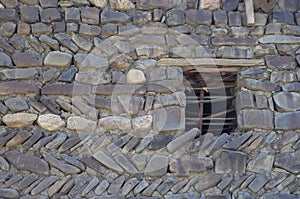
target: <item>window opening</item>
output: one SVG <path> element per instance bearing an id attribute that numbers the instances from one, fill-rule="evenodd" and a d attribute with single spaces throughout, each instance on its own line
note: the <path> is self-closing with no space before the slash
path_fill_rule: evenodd
<path id="1" fill-rule="evenodd" d="M 204 134 L 209 132 L 214 133 L 229 133 L 233 131 L 236 127 L 237 123 L 235 105 L 236 73 L 229 72 L 215 73 L 217 72 L 205 73 L 201 73 L 201 74 L 197 71 L 185 71 L 184 74 L 185 79 L 186 91 L 185 90 L 187 104 L 186 105 L 186 130 L 193 128 L 199 128 L 202 132 Z"/>

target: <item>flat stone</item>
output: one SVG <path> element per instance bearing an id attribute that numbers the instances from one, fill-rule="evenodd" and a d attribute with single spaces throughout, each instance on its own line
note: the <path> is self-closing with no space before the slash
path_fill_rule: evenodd
<path id="1" fill-rule="evenodd" d="M 243 134 L 244 135 L 239 136 L 235 139 L 234 139 L 231 141 L 227 143 L 222 147 L 225 149 L 232 149 L 236 150 L 237 149 L 249 139 L 253 134 L 253 132 L 251 131 L 248 132 Z"/>
<path id="2" fill-rule="evenodd" d="M 22 144 L 22 146 L 26 149 L 30 148 L 31 147 L 41 138 L 42 138 L 43 135 L 42 132 L 35 132 L 37 133 L 33 133 L 29 139 L 27 141 Z"/>
<path id="3" fill-rule="evenodd" d="M 130 94 L 131 95 L 133 94 L 142 95 L 146 93 L 146 86 L 144 85 L 139 84 L 133 85 L 132 84 L 122 85 L 116 84 L 118 85 L 107 84 L 109 85 L 97 85 L 93 91 L 95 94 L 109 96 L 115 96 L 126 95 Z"/>
<path id="4" fill-rule="evenodd" d="M 87 167 L 89 167 L 97 172 L 102 173 L 100 174 L 104 174 L 106 171 L 106 170 L 101 163 L 92 157 L 84 157 L 79 160 L 84 163 Z"/>
<path id="5" fill-rule="evenodd" d="M 300 116 L 300 112 L 298 111 L 295 112 L 285 113 L 280 114 L 275 116 L 275 127 L 276 129 L 289 130 L 298 129 L 300 126 L 300 124 L 297 122 Z"/>
<path id="6" fill-rule="evenodd" d="M 0 157 L 0 168 L 5 171 L 8 171 L 10 167 L 9 163 L 4 159 L 5 158 Z"/>
<path id="7" fill-rule="evenodd" d="M 244 90 L 240 92 L 239 92 L 237 96 L 237 109 L 239 110 L 247 108 L 254 108 L 255 104 L 254 106 L 254 96 L 252 92 L 248 90 Z"/>
<path id="8" fill-rule="evenodd" d="M 290 56 L 278 56 L 270 55 L 265 57 L 267 66 L 272 69 L 293 69 L 297 66 L 296 62 L 294 58 Z"/>
<path id="9" fill-rule="evenodd" d="M 144 174 L 144 175 L 148 176 L 157 177 L 163 176 L 166 174 L 169 162 L 169 158 L 167 156 L 156 153 L 150 158 L 150 159 L 145 169 Z"/>
<path id="10" fill-rule="evenodd" d="M 0 28 L 0 32 L 1 36 L 6 37 L 10 37 L 15 33 L 17 25 L 12 22 L 9 22 L 2 24 Z"/>
<path id="11" fill-rule="evenodd" d="M 123 107 L 127 114 L 131 115 L 135 115 L 137 114 L 143 109 L 145 100 L 143 99 L 145 98 L 134 96 L 119 96 L 118 99 L 120 103 Z"/>
<path id="12" fill-rule="evenodd" d="M 35 188 L 31 190 L 31 194 L 34 195 L 41 193 L 43 191 L 56 182 L 59 178 L 56 176 L 52 176 L 48 177 L 41 181 Z"/>
<path id="13" fill-rule="evenodd" d="M 300 94 L 293 92 L 280 92 L 273 95 L 273 97 L 274 101 L 276 105 L 277 110 L 282 111 L 295 111 L 300 109 Z"/>
<path id="14" fill-rule="evenodd" d="M 272 148 L 279 150 L 280 149 L 289 144 L 294 143 L 298 140 L 299 137 L 297 133 L 295 132 L 289 132 L 285 134 L 282 137 L 274 143 L 272 144 Z"/>
<path id="15" fill-rule="evenodd" d="M 22 128 L 26 127 L 30 125 L 37 119 L 37 115 L 36 114 L 26 113 L 16 113 L 12 114 L 8 114 L 4 116 L 3 116 L 2 120 L 8 127 L 13 128 Z"/>
<path id="16" fill-rule="evenodd" d="M 17 53 L 16 53 L 12 56 L 14 64 L 19 67 L 37 67 L 42 66 L 42 61 L 41 57 L 36 54 L 29 52 L 19 52 Z"/>
<path id="17" fill-rule="evenodd" d="M 96 152 L 93 156 L 94 158 L 110 169 L 114 170 L 115 171 L 120 174 L 123 174 L 124 170 L 110 157 L 104 152 L 103 151 L 100 151 Z"/>
<path id="18" fill-rule="evenodd" d="M 216 164 L 215 169 L 216 173 L 226 173 L 230 172 L 245 173 L 247 160 L 247 157 L 245 153 L 233 151 L 226 150 L 222 150 L 218 156 L 216 160 Z"/>
<path id="19" fill-rule="evenodd" d="M 135 149 L 138 153 L 144 150 L 150 143 L 154 138 L 155 137 L 151 134 L 146 135 L 142 140 L 141 140 L 139 144 Z"/>
<path id="20" fill-rule="evenodd" d="M 149 1 L 145 0 L 138 0 L 137 3 L 137 7 L 144 10 L 150 10 L 160 8 L 164 10 L 168 10 L 177 5 L 180 3 L 175 0 L 162 1 L 158 0 Z"/>
<path id="21" fill-rule="evenodd" d="M 22 111 L 30 109 L 29 108 L 29 107 L 26 101 L 20 98 L 10 98 L 6 100 L 5 101 L 5 105 L 13 112 L 18 112 Z"/>
<path id="22" fill-rule="evenodd" d="M 107 84 L 111 82 L 111 77 L 109 73 L 105 72 L 89 72 L 85 73 L 81 72 L 76 74 L 75 79 L 77 82 L 85 84 L 97 85 L 102 84 Z"/>
<path id="23" fill-rule="evenodd" d="M 81 9 L 81 18 L 83 23 L 98 25 L 99 24 L 100 16 L 100 10 L 97 8 L 86 7 Z"/>
<path id="24" fill-rule="evenodd" d="M 79 71 L 86 71 L 84 72 L 91 70 L 89 71 L 99 70 L 97 69 L 103 70 L 107 68 L 108 67 L 108 63 L 107 59 L 100 56 L 97 56 L 91 53 L 87 54 L 80 53 L 76 54 L 74 58 L 75 60 L 75 64 L 79 69 Z"/>
<path id="25" fill-rule="evenodd" d="M 140 182 L 136 179 L 138 178 L 132 178 L 128 180 L 127 180 L 124 184 L 122 188 L 122 195 L 126 196 L 131 190 L 132 192 L 132 189 Z"/>
<path id="26" fill-rule="evenodd" d="M 269 110 L 242 110 L 241 113 L 240 119 L 241 119 L 239 124 L 241 128 L 246 129 L 259 128 L 268 129 L 272 129 L 274 126 L 273 118 L 274 118 L 273 112 L 272 112 Z"/>
<path id="27" fill-rule="evenodd" d="M 19 131 L 9 142 L 7 142 L 6 146 L 8 147 L 12 147 L 23 143 L 24 142 L 29 138 L 31 137 L 31 133 L 25 130 L 23 130 Z"/>
<path id="28" fill-rule="evenodd" d="M 64 82 L 71 83 L 73 81 L 76 74 L 78 70 L 76 67 L 71 67 L 70 69 L 64 72 L 63 71 L 58 80 L 60 82 Z"/>
<path id="29" fill-rule="evenodd" d="M 15 22 L 19 20 L 19 16 L 17 10 L 15 9 L 1 9 L 0 12 L 0 21 L 11 21 Z"/>
<path id="30" fill-rule="evenodd" d="M 28 175 L 21 180 L 18 184 L 18 188 L 21 190 L 22 190 L 29 186 L 38 179 L 38 175 L 34 174 L 30 174 Z"/>
<path id="31" fill-rule="evenodd" d="M 110 117 L 101 118 L 99 121 L 99 126 L 105 129 L 106 130 L 120 130 L 126 132 L 130 131 L 131 129 L 131 120 L 125 117 L 117 116 L 108 116 Z"/>
<path id="32" fill-rule="evenodd" d="M 76 53 L 78 51 L 78 47 L 69 39 L 68 35 L 61 33 L 56 33 L 55 35 L 54 33 L 54 38 L 63 46 L 70 50 L 71 52 Z"/>
<path id="33" fill-rule="evenodd" d="M 119 165 L 124 168 L 125 171 L 131 174 L 137 174 L 139 172 L 135 166 L 126 158 L 126 156 L 121 153 L 118 153 L 114 155 L 114 158 Z"/>
<path id="34" fill-rule="evenodd" d="M 200 192 L 214 186 L 221 181 L 221 177 L 217 174 L 215 172 L 211 172 L 209 173 L 204 176 L 203 176 L 200 178 L 198 183 L 194 186 L 197 191 Z"/>
<path id="35" fill-rule="evenodd" d="M 10 56 L 9 56 L 5 53 L 4 52 L 0 52 L 0 67 L 8 67 L 12 66 L 12 62 Z"/>
<path id="36" fill-rule="evenodd" d="M 211 25 L 212 21 L 212 15 L 211 11 L 207 10 L 197 10 L 191 9 L 193 10 L 187 10 L 185 14 L 186 14 L 186 23 L 193 26 L 197 26 L 202 24 L 203 25 Z"/>
<path id="37" fill-rule="evenodd" d="M 121 12 L 109 10 L 106 10 L 101 13 L 101 23 L 105 24 L 108 23 L 125 23 L 131 18 L 126 14 Z"/>
<path id="38" fill-rule="evenodd" d="M 39 22 L 31 25 L 31 30 L 32 34 L 40 35 L 45 34 L 51 34 L 52 32 L 52 27 L 47 25 L 47 24 Z"/>
<path id="39" fill-rule="evenodd" d="M 276 23 L 289 24 L 295 24 L 294 14 L 293 16 L 293 14 L 289 12 L 279 11 L 273 11 L 272 16 L 272 22 Z"/>
<path id="40" fill-rule="evenodd" d="M 107 192 L 110 194 L 117 194 L 121 188 L 121 187 L 125 181 L 125 176 L 122 176 L 118 177 L 112 181 L 111 185 L 109 187 Z"/>
<path id="41" fill-rule="evenodd" d="M 100 35 L 101 31 L 101 28 L 99 26 L 95 25 L 81 24 L 79 28 L 79 33 L 83 35 L 92 36 L 96 36 Z"/>
<path id="42" fill-rule="evenodd" d="M 92 40 L 91 42 L 87 37 L 82 36 L 79 34 L 72 34 L 72 40 L 79 48 L 88 52 L 91 51 L 91 50 L 93 46 Z"/>
<path id="43" fill-rule="evenodd" d="M 88 85 L 77 83 L 64 84 L 60 83 L 56 83 L 52 84 L 48 84 L 42 88 L 41 93 L 44 95 L 67 95 L 71 96 L 78 95 L 90 95 L 91 93 L 91 87 L 92 86 Z M 1 84 L 0 86 L 1 88 Z"/>
<path id="44" fill-rule="evenodd" d="M 138 194 L 143 191 L 147 186 L 148 188 L 149 183 L 144 179 L 143 180 L 139 182 L 136 186 L 133 191 L 134 194 Z"/>
<path id="45" fill-rule="evenodd" d="M 85 179 L 81 178 L 77 178 L 76 180 L 75 178 L 75 182 L 73 188 L 69 191 L 68 196 L 71 197 L 71 198 L 76 196 L 76 194 L 78 194 L 81 190 L 82 192 L 83 187 L 86 185 L 87 181 Z"/>
<path id="46" fill-rule="evenodd" d="M 266 193 L 260 198 L 263 199 L 298 199 L 298 196 L 296 195 L 280 193 Z"/>
<path id="47" fill-rule="evenodd" d="M 231 37 L 229 38 L 216 38 L 212 39 L 212 44 L 215 46 L 241 46 L 239 45 L 246 46 L 256 46 L 258 43 L 256 39 L 252 38 L 235 38 Z"/>
<path id="48" fill-rule="evenodd" d="M 182 25 L 186 22 L 185 21 L 184 11 L 180 9 L 175 9 L 177 8 L 173 9 L 172 9 L 167 12 L 167 16 L 166 23 L 168 26 L 175 26 Z"/>
<path id="49" fill-rule="evenodd" d="M 99 180 L 97 177 L 94 177 L 82 191 L 82 195 L 81 193 L 82 196 L 86 196 L 93 188 L 97 186 L 100 181 Z"/>
<path id="50" fill-rule="evenodd" d="M 52 150 L 50 149 L 56 149 L 67 139 L 67 135 L 63 133 L 59 133 L 55 138 L 45 145 L 45 148 Z"/>
<path id="51" fill-rule="evenodd" d="M 40 14 L 41 18 L 41 21 L 45 23 L 49 23 L 54 22 L 61 21 L 62 17 L 61 13 L 60 12 L 57 8 L 48 8 L 43 10 L 42 10 Z"/>
<path id="52" fill-rule="evenodd" d="M 271 77 L 270 81 L 273 82 L 277 82 L 275 83 L 279 82 L 288 83 L 297 81 L 296 74 L 292 71 L 274 71 L 271 73 Z"/>
<path id="53" fill-rule="evenodd" d="M 258 173 L 263 172 L 271 172 L 273 166 L 274 160 L 274 156 L 266 153 L 261 153 L 247 164 L 247 170 Z"/>
<path id="54" fill-rule="evenodd" d="M 65 11 L 65 18 L 66 22 L 70 22 L 79 23 L 80 21 L 80 10 L 78 8 L 72 7 L 70 8 L 66 8 Z"/>
<path id="55" fill-rule="evenodd" d="M 240 86 L 244 87 L 250 90 L 255 90 L 269 92 L 275 91 L 279 91 L 281 90 L 281 86 L 278 84 L 270 82 L 265 82 L 258 80 L 248 78 L 240 81 Z"/>
<path id="56" fill-rule="evenodd" d="M 144 132 L 149 132 L 151 130 L 152 126 L 153 119 L 152 115 L 144 115 L 146 116 L 141 116 L 133 118 L 132 120 L 132 124 L 134 132 L 138 135 L 144 135 Z"/>
<path id="57" fill-rule="evenodd" d="M 113 10 L 126 11 L 134 8 L 135 6 L 132 2 L 131 0 L 110 0 L 110 5 Z"/>
<path id="58" fill-rule="evenodd" d="M 19 69 L 5 69 L 0 71 L 0 78 L 3 80 L 10 80 L 27 79 L 35 79 L 37 75 L 38 71 L 34 68 L 21 68 Z M 1 57 L 0 59 L 1 61 Z"/>
<path id="59" fill-rule="evenodd" d="M 67 129 L 72 130 L 78 131 L 81 132 L 90 132 L 90 133 L 94 132 L 97 126 L 97 123 L 94 121 L 87 119 L 84 118 L 79 116 L 70 116 L 67 121 Z"/>
<path id="60" fill-rule="evenodd" d="M 44 146 L 53 140 L 56 136 L 56 134 L 52 134 L 52 135 L 47 136 L 41 139 L 31 147 L 35 150 L 37 150 Z"/>
<path id="61" fill-rule="evenodd" d="M 146 82 L 146 79 L 144 73 L 140 70 L 135 69 L 131 69 L 127 74 L 126 76 L 127 82 L 127 83 L 132 84 L 142 84 Z"/>
<path id="62" fill-rule="evenodd" d="M 43 174 L 47 175 L 49 172 L 49 168 L 48 164 L 44 160 L 39 157 L 35 156 L 31 154 L 24 154 L 20 152 L 13 150 L 15 151 L 9 151 L 5 153 L 5 158 L 14 166 L 19 169 L 29 171 L 35 173 Z"/>
<path id="63" fill-rule="evenodd" d="M 261 43 L 269 44 L 294 44 L 292 45 L 299 44 L 300 42 L 300 37 L 295 36 L 281 35 L 267 35 L 257 40 Z"/>
<path id="64" fill-rule="evenodd" d="M 250 183 L 248 187 L 249 187 L 250 190 L 254 192 L 258 192 L 269 180 L 268 176 L 265 174 L 261 174 L 257 175 L 255 179 Z"/>
<path id="65" fill-rule="evenodd" d="M 81 171 L 80 169 L 76 167 L 69 164 L 63 163 L 63 162 L 58 160 L 49 153 L 44 151 L 42 154 L 46 161 L 52 166 L 58 169 L 64 173 L 67 174 L 73 174 L 80 173 Z"/>
<path id="66" fill-rule="evenodd" d="M 23 82 L 15 81 L 11 81 L 7 82 L 4 82 L 0 83 L 0 94 L 1 96 L 5 95 L 6 96 L 14 94 L 27 94 L 31 93 L 35 94 L 39 94 L 39 89 L 35 84 Z"/>
<path id="67" fill-rule="evenodd" d="M 172 153 L 178 150 L 188 143 L 189 142 L 193 140 L 199 133 L 200 132 L 196 129 L 193 129 L 181 135 L 172 141 L 168 144 L 167 145 L 167 150 L 171 153 Z"/>
<path id="68" fill-rule="evenodd" d="M 152 196 L 152 194 L 156 189 L 163 181 L 161 178 L 157 178 L 159 179 L 155 179 L 142 193 L 144 195 L 148 196 Z"/>
<path id="69" fill-rule="evenodd" d="M 290 172 L 295 174 L 299 174 L 300 171 L 299 162 L 300 159 L 299 158 L 300 154 L 299 151 L 297 151 L 293 153 L 287 153 L 279 154 L 275 156 L 275 163 L 274 163 L 276 167 L 282 168 Z"/>
<path id="70" fill-rule="evenodd" d="M 65 126 L 65 122 L 57 115 L 51 114 L 43 114 L 45 115 L 40 115 L 37 120 L 37 124 L 42 128 L 48 131 L 55 131 L 60 129 Z"/>
<path id="71" fill-rule="evenodd" d="M 110 144 L 107 147 L 107 151 L 110 153 L 112 153 L 118 149 L 122 148 L 130 139 L 132 136 L 129 134 L 127 134 L 115 140 Z"/>
<path id="72" fill-rule="evenodd" d="M 72 59 L 72 55 L 71 55 L 67 53 L 57 51 L 53 51 L 49 53 L 48 53 L 45 59 L 44 60 L 44 64 L 47 66 L 52 66 L 65 67 L 69 67 L 71 63 Z"/>
<path id="73" fill-rule="evenodd" d="M 60 115 L 61 113 L 59 105 L 55 102 L 55 100 L 51 98 L 44 95 L 44 97 L 43 95 L 40 99 L 40 102 L 50 111 L 57 115 Z"/>
<path id="74" fill-rule="evenodd" d="M 22 21 L 26 22 L 27 23 L 34 23 L 39 21 L 39 11 L 37 7 L 33 6 L 21 6 L 20 11 Z"/>
<path id="75" fill-rule="evenodd" d="M 158 109 L 154 111 L 153 116 L 153 130 L 158 131 L 171 131 L 182 130 L 184 129 L 185 119 L 184 109 L 179 108 L 175 107 L 177 108 L 172 108 Z"/>
<path id="76" fill-rule="evenodd" d="M 57 193 L 58 193 L 60 189 L 64 186 L 71 177 L 69 174 L 68 176 L 66 176 L 60 180 L 56 181 L 50 188 L 49 186 L 48 192 L 47 190 L 49 196 L 51 197 Z"/>
<path id="77" fill-rule="evenodd" d="M 58 0 L 39 0 L 40 4 L 42 8 L 56 8 L 58 5 Z"/>
<path id="78" fill-rule="evenodd" d="M 5 199 L 16 199 L 20 197 L 20 195 L 18 191 L 14 189 L 10 188 L 0 188 L 0 197 L 4 198 Z"/>
<path id="79" fill-rule="evenodd" d="M 157 150 L 162 148 L 166 146 L 174 137 L 174 135 L 172 134 L 168 134 L 164 135 L 159 135 L 154 137 L 154 138 L 149 145 L 148 149 L 149 148 L 151 150 Z"/>
<path id="80" fill-rule="evenodd" d="M 58 151 L 60 152 L 64 152 L 70 149 L 80 142 L 81 141 L 80 137 L 76 135 L 77 136 L 70 137 L 61 145 Z"/>

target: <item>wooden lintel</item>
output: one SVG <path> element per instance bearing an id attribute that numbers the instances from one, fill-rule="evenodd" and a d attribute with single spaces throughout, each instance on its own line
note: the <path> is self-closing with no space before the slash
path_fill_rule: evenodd
<path id="1" fill-rule="evenodd" d="M 240 67 L 245 67 L 264 66 L 265 64 L 264 59 L 227 59 L 207 58 L 186 59 L 178 58 L 163 58 L 158 61 L 158 66 L 181 66 L 179 67 L 186 66 L 210 66 L 210 68 L 217 66 Z"/>
<path id="2" fill-rule="evenodd" d="M 246 13 L 247 25 L 250 26 L 255 24 L 255 17 L 254 13 L 253 0 L 244 0 L 245 4 Z"/>

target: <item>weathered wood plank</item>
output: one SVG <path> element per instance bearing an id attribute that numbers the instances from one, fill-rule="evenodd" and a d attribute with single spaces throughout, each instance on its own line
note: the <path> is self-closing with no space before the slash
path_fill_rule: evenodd
<path id="1" fill-rule="evenodd" d="M 246 14 L 247 21 L 247 25 L 254 25 L 255 23 L 254 9 L 253 4 L 253 0 L 244 0 L 245 4 Z"/>

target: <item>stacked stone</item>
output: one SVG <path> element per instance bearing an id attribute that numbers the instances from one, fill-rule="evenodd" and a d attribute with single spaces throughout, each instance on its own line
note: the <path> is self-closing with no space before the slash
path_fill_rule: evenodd
<path id="1" fill-rule="evenodd" d="M 0 129 L 0 198 L 7 198 L 211 198 L 277 198 L 296 199 L 300 193 L 299 186 L 299 104 L 299 69 L 300 17 L 298 0 L 261 1 L 254 0 L 255 12 L 255 25 L 247 27 L 244 3 L 238 0 L 170 0 L 166 1 L 156 0 L 74 0 L 69 1 L 47 0 L 0 0 L 0 120 L 3 124 Z M 237 134 L 216 136 L 209 133 L 203 136 L 196 128 L 185 133 L 185 99 L 182 69 L 175 64 L 167 67 L 157 64 L 164 58 L 186 59 L 207 58 L 226 59 L 226 64 L 235 63 L 234 59 L 264 59 L 263 67 L 250 66 L 242 68 L 238 76 L 237 104 L 238 126 Z"/>

